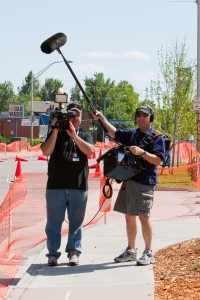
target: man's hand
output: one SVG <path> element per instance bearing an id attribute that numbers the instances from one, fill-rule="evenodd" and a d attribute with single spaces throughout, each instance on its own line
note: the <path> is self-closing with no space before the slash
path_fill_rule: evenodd
<path id="1" fill-rule="evenodd" d="M 51 127 L 55 128 L 55 125 L 57 121 L 57 118 L 54 117 L 51 121 Z"/>
<path id="2" fill-rule="evenodd" d="M 130 146 L 129 149 L 133 155 L 140 156 L 144 153 L 144 150 L 139 147 L 135 146 Z"/>
<path id="3" fill-rule="evenodd" d="M 76 131 L 74 126 L 70 120 L 69 121 L 69 127 L 70 128 L 66 129 L 66 131 L 70 137 L 74 139 L 74 138 L 76 135 Z"/>
<path id="4" fill-rule="evenodd" d="M 93 118 L 96 120 L 98 120 L 101 116 L 102 118 L 102 113 L 101 112 L 96 110 L 95 114 L 94 112 L 93 114 Z"/>

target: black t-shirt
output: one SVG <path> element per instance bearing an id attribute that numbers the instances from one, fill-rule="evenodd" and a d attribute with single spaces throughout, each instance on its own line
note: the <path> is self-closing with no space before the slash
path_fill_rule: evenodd
<path id="1" fill-rule="evenodd" d="M 49 159 L 48 168 L 48 174 L 47 189 L 73 189 L 88 190 L 88 174 L 89 173 L 88 166 L 88 161 L 87 157 L 77 146 L 74 142 L 69 136 L 66 131 L 62 131 L 58 133 L 55 147 L 53 152 Z M 80 129 L 79 128 L 78 136 L 88 143 L 93 144 L 93 140 L 91 134 Z M 46 140 L 52 135 L 52 130 L 48 135 Z"/>

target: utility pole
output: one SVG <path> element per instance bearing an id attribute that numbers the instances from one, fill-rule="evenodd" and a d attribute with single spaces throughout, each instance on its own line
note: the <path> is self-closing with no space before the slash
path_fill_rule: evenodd
<path id="1" fill-rule="evenodd" d="M 197 8 L 197 94 L 195 98 L 197 105 L 196 115 L 197 121 L 197 150 L 200 154 L 200 7 L 199 2 L 200 1 L 196 0 Z"/>

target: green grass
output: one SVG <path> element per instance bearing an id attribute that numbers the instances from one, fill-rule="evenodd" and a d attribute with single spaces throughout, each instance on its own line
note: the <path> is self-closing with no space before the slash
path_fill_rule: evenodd
<path id="1" fill-rule="evenodd" d="M 159 174 L 160 173 L 160 169 L 159 171 L 158 174 L 158 187 L 166 187 L 181 188 L 192 189 L 197 190 L 197 186 L 196 181 L 191 180 L 191 175 L 187 173 L 186 168 L 180 168 L 174 168 L 174 174 L 169 174 L 169 173 L 167 169 L 165 170 L 164 171 L 162 175 Z"/>

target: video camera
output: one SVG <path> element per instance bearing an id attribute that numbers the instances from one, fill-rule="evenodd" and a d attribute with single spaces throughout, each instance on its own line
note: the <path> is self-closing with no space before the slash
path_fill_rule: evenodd
<path id="1" fill-rule="evenodd" d="M 54 102 L 57 103 L 59 103 L 59 107 L 57 107 L 53 110 L 50 113 L 50 123 L 55 117 L 57 120 L 54 126 L 51 126 L 51 128 L 56 128 L 62 131 L 69 129 L 69 118 L 75 117 L 76 115 L 76 111 L 73 111 L 69 110 L 65 112 L 63 112 L 64 107 L 64 103 L 67 103 L 68 97 L 69 96 L 65 93 L 62 94 L 58 93 L 60 94 L 55 94 L 55 98 Z"/>

